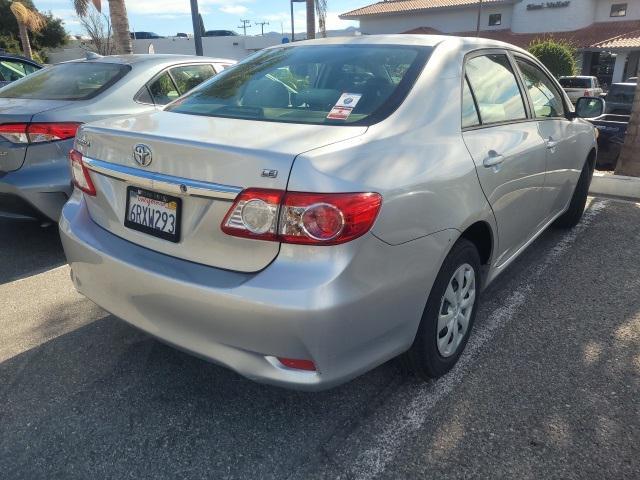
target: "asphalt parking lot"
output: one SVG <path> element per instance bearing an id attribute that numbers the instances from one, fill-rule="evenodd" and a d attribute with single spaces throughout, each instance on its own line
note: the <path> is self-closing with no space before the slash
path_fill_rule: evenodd
<path id="1" fill-rule="evenodd" d="M 580 226 L 570 232 L 549 230 L 485 293 L 472 338 L 460 363 L 448 376 L 426 385 L 403 373 L 393 361 L 339 388 L 319 393 L 301 393 L 255 384 L 227 370 L 168 347 L 111 316 L 73 291 L 56 231 L 31 224 L 0 221 L 0 477 L 9 479 L 164 478 L 277 479 L 517 478 L 526 479 L 640 478 L 640 204 L 594 199 Z"/>

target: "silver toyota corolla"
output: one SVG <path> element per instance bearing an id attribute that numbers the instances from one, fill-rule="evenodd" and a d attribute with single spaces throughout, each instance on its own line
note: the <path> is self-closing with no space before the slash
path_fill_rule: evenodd
<path id="1" fill-rule="evenodd" d="M 79 125 L 83 123 L 116 116 L 145 112 L 167 104 L 235 61 L 230 60 L 174 55 L 131 55 L 125 56 L 93 57 L 89 59 L 59 64 L 39 71 L 0 90 L 0 216 L 15 218 L 32 218 L 57 221 L 62 207 L 72 192 L 67 156 Z"/>
<path id="2" fill-rule="evenodd" d="M 60 231 L 76 288 L 108 311 L 168 343 L 224 365 L 253 380 L 308 390 L 334 387 L 402 353 L 418 374 L 435 378 L 455 365 L 469 338 L 481 289 L 495 278 L 550 224 L 568 228 L 580 221 L 596 156 L 595 128 L 578 118 L 558 83 L 541 64 L 522 49 L 494 41 L 453 37 L 396 35 L 310 41 L 266 49 L 207 82 L 161 111 L 83 126 L 69 159 L 77 188 L 61 214 Z"/>

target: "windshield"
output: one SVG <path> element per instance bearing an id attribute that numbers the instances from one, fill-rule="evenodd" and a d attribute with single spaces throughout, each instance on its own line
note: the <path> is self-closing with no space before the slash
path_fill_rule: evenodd
<path id="1" fill-rule="evenodd" d="M 108 88 L 130 70 L 129 66 L 116 64 L 92 62 L 72 63 L 61 64 L 40 70 L 0 90 L 0 98 L 14 98 L 52 100 L 84 100 L 95 96 Z"/>
<path id="2" fill-rule="evenodd" d="M 559 78 L 559 82 L 563 88 L 591 88 L 591 79 L 585 78 Z"/>
<path id="3" fill-rule="evenodd" d="M 284 47 L 266 50 L 225 71 L 167 107 L 168 111 L 187 114 L 257 120 L 317 124 L 371 124 L 381 120 L 394 111 L 403 101 L 425 63 L 432 48 L 427 47 L 356 45 Z"/>
<path id="4" fill-rule="evenodd" d="M 634 99 L 635 92 L 636 86 L 632 84 L 625 85 L 621 84 L 612 84 L 606 98 L 607 101 L 622 103 L 632 104 Z"/>

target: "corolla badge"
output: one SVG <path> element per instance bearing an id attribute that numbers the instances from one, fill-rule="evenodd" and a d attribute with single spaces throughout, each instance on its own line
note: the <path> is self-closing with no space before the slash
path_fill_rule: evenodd
<path id="1" fill-rule="evenodd" d="M 136 144 L 133 149 L 133 155 L 134 159 L 140 166 L 145 167 L 149 166 L 153 160 L 152 153 L 150 147 L 144 144 Z"/>

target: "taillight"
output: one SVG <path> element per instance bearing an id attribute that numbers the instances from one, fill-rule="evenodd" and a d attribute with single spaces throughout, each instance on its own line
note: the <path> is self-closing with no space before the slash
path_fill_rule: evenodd
<path id="1" fill-rule="evenodd" d="M 288 368 L 299 370 L 310 371 L 317 371 L 316 367 L 313 361 L 309 360 L 301 359 L 294 359 L 281 357 L 277 357 L 278 361 L 284 366 Z"/>
<path id="2" fill-rule="evenodd" d="M 589 90 L 585 90 L 583 96 L 588 97 L 592 96 L 591 95 Z"/>
<path id="3" fill-rule="evenodd" d="M 39 143 L 56 141 L 69 139 L 75 137 L 78 128 L 81 124 L 73 122 L 59 122 L 57 123 L 24 123 L 4 124 L 0 125 L 0 136 L 3 137 L 13 143 L 20 144 Z"/>
<path id="4" fill-rule="evenodd" d="M 378 214 L 383 199 L 378 193 L 332 193 L 326 194 L 291 192 L 263 189 L 247 189 L 239 195 L 223 221 L 221 228 L 225 233 L 235 236 L 297 244 L 334 245 L 344 243 L 359 237 L 370 230 Z"/>
<path id="5" fill-rule="evenodd" d="M 72 179 L 75 186 L 85 193 L 91 196 L 96 196 L 96 189 L 91 179 L 89 171 L 84 164 L 82 154 L 76 150 L 72 149 L 69 153 L 69 157 L 71 170 Z"/>

